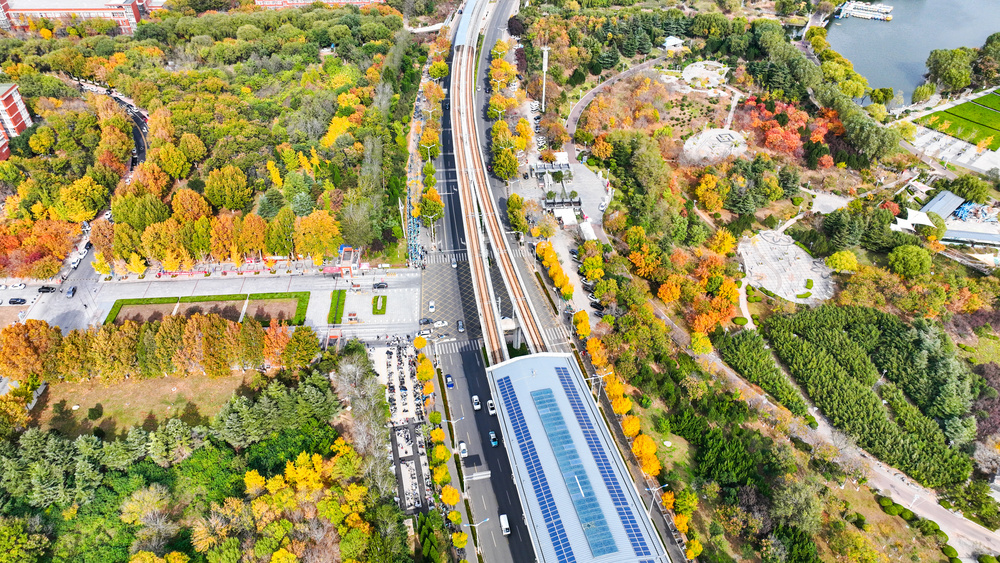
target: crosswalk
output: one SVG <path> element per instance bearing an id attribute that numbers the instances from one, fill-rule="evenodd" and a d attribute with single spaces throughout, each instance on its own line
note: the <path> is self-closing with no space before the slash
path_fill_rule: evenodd
<path id="1" fill-rule="evenodd" d="M 451 263 L 453 259 L 457 262 L 468 261 L 468 252 L 464 250 L 455 250 L 453 251 L 441 251 L 430 253 L 425 257 L 425 263 L 430 264 L 438 264 Z M 530 250 L 523 248 L 513 248 L 510 253 L 513 256 L 521 258 L 530 257 L 532 254 Z"/>
<path id="2" fill-rule="evenodd" d="M 564 342 L 570 339 L 570 335 L 567 329 L 561 325 L 547 328 L 543 331 L 549 342 L 556 343 Z"/>
<path id="3" fill-rule="evenodd" d="M 483 344 L 481 339 L 475 339 L 471 340 L 458 340 L 436 344 L 435 347 L 438 355 L 453 354 L 464 352 L 480 350 Z"/>

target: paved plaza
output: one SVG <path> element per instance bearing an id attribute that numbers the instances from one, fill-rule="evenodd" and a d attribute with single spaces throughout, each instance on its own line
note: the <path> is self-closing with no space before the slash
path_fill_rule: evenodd
<path id="1" fill-rule="evenodd" d="M 682 79 L 694 88 L 705 89 L 716 88 L 726 83 L 726 74 L 729 69 L 723 64 L 713 61 L 704 61 L 691 64 L 684 68 L 682 74 Z"/>
<path id="2" fill-rule="evenodd" d="M 716 162 L 731 157 L 739 157 L 747 151 L 747 144 L 743 135 L 731 129 L 708 129 L 690 138 L 684 143 L 684 156 L 687 161 L 694 163 L 705 163 Z"/>
<path id="3" fill-rule="evenodd" d="M 832 272 L 821 260 L 813 259 L 806 251 L 794 244 L 794 240 L 790 236 L 774 231 L 764 231 L 751 238 L 744 238 L 740 243 L 737 251 L 742 260 L 746 273 L 745 281 L 751 285 L 764 288 L 787 300 L 802 304 L 815 304 L 830 298 L 834 295 L 834 283 L 831 277 Z M 813 284 L 812 289 L 807 289 L 807 280 L 812 280 Z M 812 293 L 808 298 L 796 297 L 807 293 Z"/>

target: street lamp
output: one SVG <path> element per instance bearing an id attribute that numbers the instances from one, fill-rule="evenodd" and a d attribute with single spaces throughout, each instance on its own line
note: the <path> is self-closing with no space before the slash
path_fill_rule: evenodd
<path id="1" fill-rule="evenodd" d="M 479 532 L 478 527 L 479 526 L 487 522 L 489 519 L 488 517 L 477 524 L 462 524 L 463 527 L 469 527 L 474 528 L 477 536 Z M 475 543 L 475 549 L 477 554 L 480 553 L 480 548 L 479 543 L 477 540 Z"/>
<path id="2" fill-rule="evenodd" d="M 652 493 L 651 503 L 649 508 L 647 512 L 647 517 L 651 517 L 651 510 L 656 501 L 656 497 L 655 493 L 660 490 L 665 488 L 670 484 L 665 484 L 661 486 L 654 489 L 646 488 L 646 490 Z"/>
<path id="3" fill-rule="evenodd" d="M 427 149 L 427 160 L 429 161 L 431 160 L 429 152 L 431 147 L 432 149 L 435 145 L 436 144 L 431 144 L 427 145 L 423 144 L 420 144 L 420 147 L 423 148 Z"/>
<path id="4" fill-rule="evenodd" d="M 437 112 L 439 108 L 435 107 L 431 107 L 431 108 L 427 110 L 423 110 L 428 114 L 428 119 L 431 119 L 431 117 L 436 110 Z"/>

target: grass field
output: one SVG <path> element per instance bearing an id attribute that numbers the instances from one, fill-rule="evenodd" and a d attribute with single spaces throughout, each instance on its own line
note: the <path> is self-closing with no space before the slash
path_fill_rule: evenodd
<path id="1" fill-rule="evenodd" d="M 328 316 L 328 324 L 342 324 L 343 313 L 346 297 L 346 290 L 336 290 L 332 292 L 332 296 L 330 310 Z"/>
<path id="2" fill-rule="evenodd" d="M 1000 97 L 990 93 L 971 102 L 964 103 L 952 108 L 933 113 L 918 120 L 920 124 L 959 139 L 975 144 L 986 141 L 988 148 L 994 150 L 1000 149 L 1000 112 L 990 108 L 1000 108 Z"/>
<path id="3" fill-rule="evenodd" d="M 386 311 L 387 303 L 387 296 L 383 295 L 379 295 L 374 297 L 372 302 L 373 310 L 373 315 L 384 315 Z"/>
<path id="4" fill-rule="evenodd" d="M 214 379 L 203 376 L 181 378 L 163 377 L 139 381 L 129 381 L 110 388 L 98 382 L 58 383 L 49 387 L 39 399 L 39 403 L 32 411 L 32 422 L 44 430 L 55 429 L 69 437 L 92 433 L 95 428 L 100 428 L 108 439 L 122 435 L 130 426 L 139 425 L 149 430 L 170 417 L 180 417 L 191 425 L 206 424 L 234 392 L 244 386 L 245 381 L 242 375 Z M 80 407 L 73 411 L 75 405 Z"/>
<path id="5" fill-rule="evenodd" d="M 972 100 L 974 103 L 994 109 L 1000 111 L 1000 96 L 994 93 L 990 93 L 974 100 Z"/>

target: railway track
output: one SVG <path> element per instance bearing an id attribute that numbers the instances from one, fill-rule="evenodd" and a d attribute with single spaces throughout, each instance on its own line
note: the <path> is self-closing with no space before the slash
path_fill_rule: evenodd
<path id="1" fill-rule="evenodd" d="M 458 94 L 458 103 L 453 104 L 452 118 L 460 193 L 467 236 L 470 244 L 470 259 L 474 254 L 478 259 L 469 261 L 473 264 L 473 278 L 481 313 L 484 337 L 491 362 L 495 363 L 507 358 L 507 351 L 493 305 L 492 290 L 485 256 L 482 252 L 484 241 L 479 240 L 480 224 L 485 230 L 513 304 L 514 311 L 532 354 L 547 351 L 549 347 L 539 326 L 531 303 L 527 298 L 523 282 L 513 261 L 496 203 L 491 194 L 485 166 L 478 146 L 479 136 L 476 127 L 475 112 L 480 110 L 475 101 L 475 48 L 463 45 L 457 47 L 452 82 L 453 95 Z"/>

